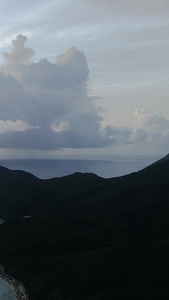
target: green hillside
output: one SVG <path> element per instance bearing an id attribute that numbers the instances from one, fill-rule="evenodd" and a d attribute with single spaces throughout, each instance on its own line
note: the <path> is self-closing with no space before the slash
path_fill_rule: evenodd
<path id="1" fill-rule="evenodd" d="M 0 264 L 4 265 L 7 273 L 24 282 L 30 300 L 40 299 L 45 300 L 62 299 L 72 300 L 131 299 L 169 299 L 169 169 L 169 161 L 168 156 L 143 170 L 123 177 L 108 179 L 103 179 L 93 174 L 86 174 L 76 173 L 69 176 L 47 180 L 41 180 L 23 171 L 11 171 L 5 168 L 0 167 L 0 218 L 6 221 L 0 225 Z M 31 215 L 31 218 L 22 218 L 27 215 Z"/>

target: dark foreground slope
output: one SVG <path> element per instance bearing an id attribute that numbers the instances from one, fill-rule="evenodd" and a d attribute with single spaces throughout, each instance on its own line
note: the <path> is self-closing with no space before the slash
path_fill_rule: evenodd
<path id="1" fill-rule="evenodd" d="M 76 299 L 87 299 L 91 300 L 108 299 L 169 299 L 169 165 L 169 160 L 165 159 L 139 172 L 113 179 L 102 179 L 93 174 L 83 174 L 77 173 L 70 176 L 48 180 L 41 180 L 27 173 L 20 171 L 11 171 L 4 168 L 0 168 L 0 218 L 8 220 L 0 226 L 0 263 L 4 265 L 8 273 L 23 281 L 31 300 Z M 23 219 L 23 215 L 32 215 L 32 218 Z"/>

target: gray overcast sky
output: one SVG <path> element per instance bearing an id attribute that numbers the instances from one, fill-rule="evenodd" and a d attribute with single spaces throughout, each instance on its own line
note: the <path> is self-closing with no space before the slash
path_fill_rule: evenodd
<path id="1" fill-rule="evenodd" d="M 164 154 L 168 153 L 169 139 L 169 81 L 169 0 L 163 0 L 77 0 L 34 1 L 8 0 L 1 1 L 0 22 L 0 59 L 1 63 L 0 84 L 0 157 L 54 157 L 60 155 L 78 154 L 82 156 L 89 154 L 105 155 L 119 153 L 140 153 Z"/>

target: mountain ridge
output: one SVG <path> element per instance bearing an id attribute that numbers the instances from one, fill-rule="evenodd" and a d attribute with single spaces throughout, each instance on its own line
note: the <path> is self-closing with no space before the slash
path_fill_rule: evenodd
<path id="1" fill-rule="evenodd" d="M 160 162 L 151 165 L 143 170 L 120 177 L 105 179 L 90 173 L 75 173 L 65 177 L 43 180 L 21 171 L 12 171 L 0 167 L 0 217 L 6 221 L 0 225 L 0 261 L 10 275 L 21 280 L 26 288 L 30 300 L 47 300 L 60 299 L 64 300 L 105 299 L 140 299 L 169 299 L 169 289 L 168 285 L 169 269 L 169 161 L 165 159 Z M 22 218 L 26 215 L 31 215 L 31 218 Z"/>

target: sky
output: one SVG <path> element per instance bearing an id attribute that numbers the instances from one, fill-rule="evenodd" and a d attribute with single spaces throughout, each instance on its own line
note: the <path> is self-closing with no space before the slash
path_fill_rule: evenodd
<path id="1" fill-rule="evenodd" d="M 1 6 L 0 17 L 0 158 L 53 158 L 74 156 L 84 158 L 91 156 L 96 157 L 104 157 L 116 154 L 153 154 L 164 155 L 168 153 L 169 143 L 169 59 L 169 0 L 163 0 L 64 0 L 35 0 L 10 0 L 0 1 Z"/>

